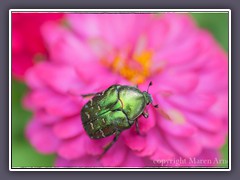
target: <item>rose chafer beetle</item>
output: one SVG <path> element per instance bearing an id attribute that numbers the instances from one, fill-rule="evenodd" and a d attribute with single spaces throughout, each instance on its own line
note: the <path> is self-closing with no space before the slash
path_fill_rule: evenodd
<path id="1" fill-rule="evenodd" d="M 132 86 L 116 85 L 112 85 L 106 91 L 91 94 L 81 95 L 84 97 L 95 96 L 87 102 L 84 106 L 81 111 L 81 117 L 84 128 L 90 138 L 97 139 L 106 137 L 115 134 L 113 141 L 107 145 L 104 149 L 104 151 L 100 157 L 102 157 L 107 151 L 117 140 L 120 134 L 123 130 L 128 129 L 135 123 L 137 132 L 139 134 L 138 118 L 142 115 L 146 118 L 149 116 L 146 110 L 145 111 L 146 106 L 152 103 L 152 96 L 148 93 L 148 89 L 153 84 L 150 81 L 147 91 L 141 91 L 136 87 Z M 153 106 L 157 108 L 157 105 Z"/>

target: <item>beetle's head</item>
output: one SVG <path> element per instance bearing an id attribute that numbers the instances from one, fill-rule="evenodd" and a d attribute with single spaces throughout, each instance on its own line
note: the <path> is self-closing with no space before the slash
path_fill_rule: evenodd
<path id="1" fill-rule="evenodd" d="M 147 93 L 149 92 L 144 91 L 143 94 L 143 95 L 145 99 L 145 101 L 147 105 L 151 103 L 152 103 L 152 98 L 151 94 Z"/>
<path id="2" fill-rule="evenodd" d="M 149 105 L 151 103 L 152 104 L 153 100 L 151 94 L 148 93 L 149 88 L 152 84 L 152 82 L 150 82 L 148 86 L 147 91 L 144 91 L 143 94 L 147 105 Z M 157 105 L 153 105 L 156 109 L 158 106 L 159 105 Z"/>

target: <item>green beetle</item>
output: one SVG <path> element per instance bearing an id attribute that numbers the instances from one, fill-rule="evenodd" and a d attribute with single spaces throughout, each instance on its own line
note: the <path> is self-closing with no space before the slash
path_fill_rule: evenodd
<path id="1" fill-rule="evenodd" d="M 138 117 L 142 115 L 146 118 L 148 117 L 148 113 L 145 111 L 145 107 L 151 103 L 152 103 L 152 98 L 148 91 L 141 91 L 136 87 L 130 86 L 116 85 L 112 85 L 106 90 L 102 92 L 91 94 L 81 95 L 84 97 L 91 96 L 95 96 L 87 102 L 84 106 L 81 111 L 81 117 L 84 128 L 90 138 L 97 139 L 106 137 L 115 134 L 113 141 L 106 146 L 101 156 L 102 157 L 107 151 L 117 140 L 120 134 L 123 130 L 128 129 L 135 123 L 138 134 L 140 134 L 139 130 L 138 121 Z M 153 84 L 150 81 L 148 88 Z M 157 105 L 153 106 L 157 108 Z"/>

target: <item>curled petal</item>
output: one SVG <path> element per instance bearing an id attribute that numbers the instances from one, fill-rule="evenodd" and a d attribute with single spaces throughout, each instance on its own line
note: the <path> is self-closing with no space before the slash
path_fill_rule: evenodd
<path id="1" fill-rule="evenodd" d="M 124 135 L 124 140 L 127 146 L 133 150 L 137 151 L 141 151 L 146 145 L 146 140 L 144 136 L 145 135 L 141 136 L 140 135 L 136 133 L 135 128 L 136 127 L 132 127 L 131 130 L 126 131 L 123 135 Z"/>
<path id="2" fill-rule="evenodd" d="M 172 92 L 173 93 L 188 93 L 194 91 L 198 84 L 198 78 L 197 74 L 193 73 L 186 73 L 178 72 L 172 73 L 174 72 L 170 72 L 164 74 L 159 77 L 159 80 L 155 79 L 159 82 L 159 89 L 163 89 L 163 90 Z M 176 78 L 177 77 L 179 78 Z"/>
<path id="3" fill-rule="evenodd" d="M 224 144 L 226 140 L 226 135 L 228 134 L 224 131 L 223 131 L 219 130 L 221 131 L 215 132 L 199 131 L 198 137 L 199 135 L 199 140 L 204 147 L 208 148 L 217 149 L 222 148 L 222 147 Z"/>
<path id="4" fill-rule="evenodd" d="M 220 161 L 221 156 L 219 152 L 220 151 L 218 151 L 214 149 L 210 149 L 206 148 L 207 149 L 203 149 L 203 150 L 199 156 L 189 159 L 187 166 L 204 167 L 215 167 L 220 165 L 221 164 Z"/>
<path id="5" fill-rule="evenodd" d="M 191 123 L 183 122 L 182 124 L 178 124 L 173 122 L 170 120 L 163 119 L 159 121 L 158 122 L 159 127 L 167 133 L 174 136 L 181 137 L 188 137 L 193 135 L 197 132 L 197 128 L 190 124 Z"/>
<path id="6" fill-rule="evenodd" d="M 116 142 L 100 160 L 103 165 L 103 166 L 107 167 L 111 167 L 120 166 L 124 161 L 126 157 L 127 153 L 127 148 L 121 140 L 119 139 L 120 140 Z"/>
<path id="7" fill-rule="evenodd" d="M 42 28 L 42 32 L 44 39 L 48 46 L 50 52 L 50 56 L 51 60 L 57 63 L 71 65 L 76 65 L 81 62 L 84 61 L 90 61 L 95 60 L 96 56 L 95 57 L 89 46 L 76 38 L 75 35 L 66 29 L 57 25 L 56 23 L 46 23 Z"/>
<path id="8" fill-rule="evenodd" d="M 197 113 L 205 112 L 205 110 L 210 108 L 215 102 L 216 101 L 216 97 L 214 94 L 206 93 L 200 93 L 198 94 L 194 94 L 183 96 L 177 95 L 179 96 L 174 96 L 174 98 L 171 98 L 171 97 L 167 100 L 170 102 L 174 105 L 182 109 L 184 109 L 190 111 L 199 112 Z"/>
<path id="9" fill-rule="evenodd" d="M 39 91 L 35 91 L 30 94 L 27 100 L 29 104 L 31 101 L 32 106 L 36 108 L 44 108 L 46 112 L 52 115 L 59 116 L 69 116 L 79 114 L 79 113 L 81 109 L 81 102 L 77 101 L 75 100 L 77 99 L 73 99 L 70 97 L 65 96 L 58 94 L 57 94 L 48 90 L 37 90 Z M 30 97 L 30 101 L 29 99 Z"/>
<path id="10" fill-rule="evenodd" d="M 85 146 L 85 142 L 87 139 L 87 137 L 80 135 L 73 139 L 67 140 L 61 143 L 61 144 L 58 149 L 57 154 L 63 158 L 69 160 L 71 160 L 84 156 L 86 152 Z"/>
<path id="11" fill-rule="evenodd" d="M 44 88 L 49 88 L 49 87 L 55 91 L 61 93 L 68 93 L 71 91 L 77 91 L 81 92 L 82 89 L 85 88 L 75 69 L 67 66 L 57 65 L 47 62 L 43 62 L 45 63 L 38 63 L 34 68 L 30 69 L 26 75 L 26 80 L 32 88 L 36 89 L 46 87 Z"/>
<path id="12" fill-rule="evenodd" d="M 158 128 L 154 128 L 154 130 L 151 130 L 147 135 L 146 140 L 146 144 L 143 150 L 135 152 L 139 156 L 149 156 L 151 160 L 157 160 L 162 158 L 166 159 L 175 157 L 174 156 L 174 152 L 172 150 L 166 143 L 162 136 L 161 132 Z"/>
<path id="13" fill-rule="evenodd" d="M 185 113 L 188 121 L 189 122 L 194 125 L 204 130 L 212 132 L 216 132 L 221 130 L 223 122 L 219 118 L 215 117 L 212 115 L 207 115 L 209 114 L 204 115 L 189 113 Z"/>
<path id="14" fill-rule="evenodd" d="M 135 167 L 133 168 L 140 167 L 144 167 L 145 164 L 144 163 L 143 159 L 137 156 L 133 153 L 130 151 L 129 150 L 125 159 L 121 165 L 121 167 Z"/>
<path id="15" fill-rule="evenodd" d="M 198 136 L 195 135 L 187 138 L 175 137 L 170 135 L 166 135 L 166 138 L 168 142 L 175 150 L 178 153 L 182 156 L 185 157 L 193 157 L 199 155 L 202 149 L 202 146 L 200 142 L 199 144 L 199 140 Z"/>
<path id="16" fill-rule="evenodd" d="M 85 37 L 85 36 L 93 38 L 100 37 L 107 43 L 117 48 L 121 48 L 129 43 L 133 44 L 142 31 L 147 27 L 149 20 L 150 16 L 143 14 L 92 14 L 88 15 L 78 14 L 68 14 L 68 18 L 73 28 L 77 31 L 79 35 Z M 76 23 L 76 21 L 79 22 L 80 19 L 83 23 Z M 116 40 L 116 37 L 123 37 L 121 38 Z M 138 21 L 138 18 L 141 18 L 141 21 Z M 124 26 L 120 25 L 124 22 Z"/>
<path id="17" fill-rule="evenodd" d="M 101 163 L 100 162 L 96 157 L 92 156 L 83 156 L 83 157 L 73 160 L 67 160 L 61 157 L 57 157 L 56 161 L 55 162 L 55 166 L 58 167 L 83 167 L 81 168 L 88 167 L 102 167 Z"/>
<path id="18" fill-rule="evenodd" d="M 45 126 L 41 126 L 36 120 L 32 120 L 28 125 L 26 131 L 26 135 L 29 140 L 33 146 L 35 148 L 41 153 L 48 154 L 56 152 L 60 142 L 56 136 L 53 133 L 49 127 Z"/>
<path id="19" fill-rule="evenodd" d="M 38 117 L 39 122 L 40 122 L 44 125 L 51 125 L 59 121 L 60 120 L 62 119 L 60 117 L 49 114 L 45 111 L 43 110 L 39 110 L 36 112 L 36 116 Z"/>

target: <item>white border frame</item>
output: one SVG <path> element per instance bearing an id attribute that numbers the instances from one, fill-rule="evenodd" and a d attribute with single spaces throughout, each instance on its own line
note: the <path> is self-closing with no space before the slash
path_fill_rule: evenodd
<path id="1" fill-rule="evenodd" d="M 9 98 L 9 171 L 231 171 L 231 10 L 229 9 L 10 9 L 9 12 L 9 91 L 10 89 Z M 56 167 L 45 169 L 47 168 L 33 168 L 35 167 L 23 168 L 19 167 L 19 169 L 15 168 L 12 168 L 11 164 L 12 160 L 12 155 L 11 151 L 12 146 L 11 137 L 12 134 L 11 129 L 11 123 L 12 119 L 11 112 L 11 101 L 12 103 L 11 94 L 12 90 L 11 83 L 12 76 L 11 69 L 12 65 L 11 60 L 11 36 L 12 32 L 11 25 L 11 16 L 12 12 L 70 12 L 90 12 L 88 11 L 97 13 L 106 12 L 144 12 L 148 13 L 153 12 L 178 12 L 185 13 L 189 12 L 196 13 L 203 13 L 207 12 L 212 13 L 229 13 L 229 30 L 228 28 L 229 33 L 229 37 L 228 45 L 229 43 L 228 62 L 228 89 L 229 97 L 228 102 L 229 124 L 228 131 L 229 135 L 228 140 L 229 145 L 228 149 L 229 155 L 228 163 L 229 167 L 228 169 L 220 167 L 216 169 L 210 168 L 202 168 L 200 167 L 192 169 L 190 168 L 183 168 L 175 169 L 167 168 L 169 169 L 155 168 L 150 169 L 138 168 L 131 169 L 125 168 L 117 168 L 119 169 L 111 168 L 113 169 L 96 168 L 92 169 L 88 168 L 83 168 L 75 169 L 67 168 L 69 169 L 61 168 L 54 168 Z"/>

